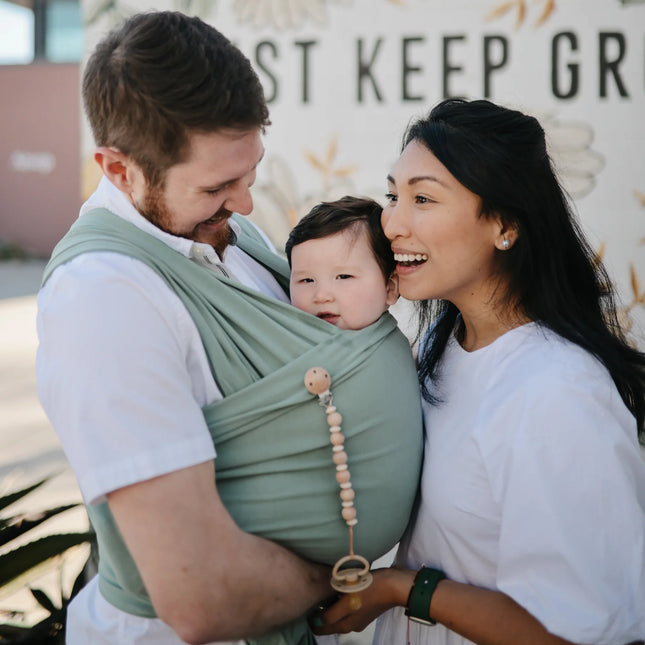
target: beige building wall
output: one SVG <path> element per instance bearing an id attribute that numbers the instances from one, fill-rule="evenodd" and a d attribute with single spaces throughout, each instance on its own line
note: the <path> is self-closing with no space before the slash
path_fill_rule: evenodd
<path id="1" fill-rule="evenodd" d="M 15 245 L 36 256 L 46 257 L 77 216 L 81 201 L 79 64 L 43 64 L 0 66 L 0 242 Z"/>

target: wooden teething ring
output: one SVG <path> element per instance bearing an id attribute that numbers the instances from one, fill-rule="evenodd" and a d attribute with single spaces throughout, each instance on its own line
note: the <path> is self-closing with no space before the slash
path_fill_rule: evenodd
<path id="1" fill-rule="evenodd" d="M 304 383 L 307 390 L 318 397 L 320 405 L 324 407 L 327 415 L 333 454 L 333 461 L 336 466 L 336 479 L 339 484 L 342 507 L 341 514 L 349 529 L 349 554 L 340 558 L 333 567 L 331 585 L 338 592 L 349 594 L 350 608 L 356 611 L 361 605 L 359 593 L 371 584 L 373 577 L 369 570 L 371 565 L 364 557 L 353 553 L 353 528 L 358 522 L 354 501 L 355 496 L 347 463 L 347 454 L 344 448 L 344 436 L 341 431 L 342 416 L 333 404 L 332 395 L 330 390 L 331 378 L 328 372 L 322 367 L 312 367 L 305 375 Z M 360 566 L 342 567 L 349 563 L 362 565 Z"/>

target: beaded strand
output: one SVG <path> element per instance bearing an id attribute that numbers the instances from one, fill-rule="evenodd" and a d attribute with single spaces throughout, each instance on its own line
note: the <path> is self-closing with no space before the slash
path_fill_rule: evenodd
<path id="1" fill-rule="evenodd" d="M 356 509 L 354 505 L 355 493 L 351 481 L 351 476 L 347 462 L 348 456 L 344 446 L 345 438 L 341 430 L 342 416 L 334 405 L 330 388 L 331 378 L 327 371 L 320 367 L 312 367 L 305 375 L 305 386 L 310 393 L 318 396 L 319 403 L 325 410 L 330 434 L 329 438 L 332 446 L 332 459 L 336 469 L 336 479 L 340 487 L 341 515 L 349 529 L 349 554 L 339 559 L 333 568 L 331 584 L 335 590 L 350 594 L 350 607 L 357 610 L 360 606 L 360 599 L 357 592 L 366 588 L 372 583 L 372 576 L 369 572 L 370 565 L 364 557 L 354 553 L 353 544 L 353 529 L 358 522 Z M 360 563 L 362 567 L 342 567 L 348 563 Z"/>

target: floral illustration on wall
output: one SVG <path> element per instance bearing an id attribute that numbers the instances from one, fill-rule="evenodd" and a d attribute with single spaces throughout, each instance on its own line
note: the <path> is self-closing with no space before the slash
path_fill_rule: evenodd
<path id="1" fill-rule="evenodd" d="M 641 307 L 645 308 L 645 287 L 641 288 L 641 282 L 638 276 L 633 262 L 630 262 L 629 267 L 630 279 L 630 283 L 632 294 L 632 301 L 624 306 L 622 311 L 623 316 L 621 323 L 626 332 L 632 331 L 633 327 L 633 321 L 632 314 L 637 307 Z M 645 194 L 635 190 L 635 197 L 643 208 L 645 208 Z M 645 236 L 639 240 L 639 246 L 645 246 Z"/>
<path id="2" fill-rule="evenodd" d="M 290 29 L 297 29 L 306 24 L 321 26 L 327 25 L 328 9 L 331 5 L 348 5 L 353 4 L 354 0 L 234 0 L 234 10 L 239 24 L 247 24 L 256 29 L 271 27 L 279 31 Z M 404 6 L 405 0 L 384 0 L 389 3 Z"/>
<path id="3" fill-rule="evenodd" d="M 575 121 L 562 121 L 556 118 L 553 113 L 536 114 L 534 114 L 544 128 L 549 154 L 563 184 L 570 195 L 574 198 L 584 197 L 592 191 L 596 183 L 596 178 L 604 166 L 604 156 L 591 148 L 594 136 L 592 127 L 586 123 Z"/>
<path id="4" fill-rule="evenodd" d="M 638 307 L 645 308 L 645 289 L 642 285 L 633 262 L 629 262 L 630 290 L 631 288 L 630 301 L 619 303 L 618 310 L 618 321 L 624 333 L 628 336 L 632 335 L 632 341 L 636 347 L 642 339 L 637 338 L 634 316 Z M 605 244 L 603 243 L 596 254 L 597 262 L 603 261 L 605 253 Z M 641 238 L 639 245 L 645 245 L 645 238 Z"/>
<path id="5" fill-rule="evenodd" d="M 493 20 L 510 13 L 515 12 L 516 17 L 515 24 L 515 29 L 519 29 L 525 21 L 529 12 L 527 0 L 509 0 L 499 4 L 490 11 L 485 18 L 487 20 Z M 534 27 L 538 27 L 545 23 L 551 15 L 556 9 L 556 4 L 555 0 L 537 0 L 537 4 L 541 5 L 539 8 L 539 13 L 534 23 Z"/>
<path id="6" fill-rule="evenodd" d="M 321 153 L 307 149 L 302 152 L 302 157 L 290 163 L 281 155 L 271 155 L 264 161 L 264 178 L 253 187 L 254 212 L 251 217 L 268 235 L 278 249 L 282 249 L 292 227 L 312 206 L 320 201 L 335 199 L 347 194 L 358 194 L 372 197 L 380 202 L 384 191 L 354 184 L 353 178 L 359 168 L 360 160 L 348 164 L 338 162 L 339 152 L 342 145 L 337 135 L 332 135 Z M 596 178 L 604 166 L 604 157 L 592 149 L 593 129 L 586 123 L 559 120 L 552 114 L 535 115 L 544 127 L 548 143 L 549 153 L 567 191 L 574 198 L 582 198 L 592 191 L 596 183 Z M 303 164 L 315 171 L 317 183 L 312 187 L 304 188 L 298 185 L 296 168 Z M 381 178 L 375 177 L 376 186 Z"/>
<path id="7" fill-rule="evenodd" d="M 327 7 L 332 2 L 346 4 L 354 0 L 293 0 L 289 1 L 279 0 L 236 0 L 234 4 L 234 11 L 239 23 L 249 24 L 252 28 L 257 29 L 265 27 L 272 27 L 278 30 L 298 28 L 309 22 L 321 26 L 326 24 L 327 18 Z"/>
<path id="8" fill-rule="evenodd" d="M 84 25 L 91 26 L 104 21 L 110 26 L 114 26 L 143 9 L 134 0 L 127 2 L 120 0 L 95 0 L 92 2 L 88 1 L 84 3 Z M 213 11 L 216 4 L 213 0 L 170 0 L 168 9 L 199 16 L 206 20 Z"/>
<path id="9" fill-rule="evenodd" d="M 632 314 L 636 307 L 645 307 L 645 288 L 643 288 L 637 274 L 633 262 L 629 264 L 630 277 L 630 282 L 632 293 L 632 300 L 621 308 L 621 325 L 626 333 L 633 331 L 633 321 Z M 640 242 L 643 244 L 644 240 Z"/>
<path id="10" fill-rule="evenodd" d="M 317 202 L 333 200 L 349 194 L 356 194 L 357 188 L 351 179 L 358 167 L 339 164 L 337 135 L 333 135 L 329 140 L 321 155 L 308 149 L 303 151 L 303 160 L 317 173 L 318 184 L 312 190 L 304 190 L 299 187 L 295 174 L 284 157 L 277 155 L 270 156 L 263 162 L 266 179 L 252 188 L 254 203 L 254 209 L 251 219 L 265 231 L 278 250 L 282 250 L 291 229 Z M 358 190 L 363 196 L 367 193 Z"/>

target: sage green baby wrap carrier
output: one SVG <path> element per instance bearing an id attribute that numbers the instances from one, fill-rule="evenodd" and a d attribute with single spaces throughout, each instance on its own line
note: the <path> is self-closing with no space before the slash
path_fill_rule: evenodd
<path id="1" fill-rule="evenodd" d="M 304 387 L 304 375 L 311 366 L 321 366 L 331 374 L 334 403 L 343 417 L 342 424 L 358 519 L 354 532 L 354 551 L 371 561 L 392 549 L 405 529 L 417 489 L 423 448 L 421 408 L 416 373 L 408 342 L 388 312 L 366 330 L 344 331 L 286 304 L 265 296 L 187 258 L 109 211 L 96 209 L 80 217 L 56 247 L 45 273 L 45 282 L 56 267 L 85 252 L 112 251 L 132 256 L 154 269 L 183 302 L 199 330 L 212 372 L 224 398 L 202 409 L 217 451 L 216 466 L 217 491 L 241 529 L 273 540 L 305 558 L 330 565 L 349 552 L 348 528 L 341 516 L 341 504 L 324 408 Z M 125 546 L 106 503 L 87 507 L 99 544 L 99 588 L 107 600 L 120 609 L 139 616 L 154 617 L 155 612 L 135 564 Z M 234 216 L 242 228 L 237 245 L 273 272 L 282 285 L 288 287 L 288 264 L 267 248 L 257 231 L 240 217 Z M 290 644 L 314 642 L 303 618 L 253 642 Z"/>

